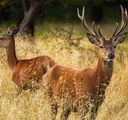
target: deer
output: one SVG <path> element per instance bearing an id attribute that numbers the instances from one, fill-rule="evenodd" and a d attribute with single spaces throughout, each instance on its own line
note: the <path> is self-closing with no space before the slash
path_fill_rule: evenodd
<path id="1" fill-rule="evenodd" d="M 97 112 L 99 108 L 103 102 L 105 98 L 105 93 L 106 89 L 110 82 L 112 77 L 113 71 L 114 60 L 115 56 L 115 52 L 117 45 L 123 43 L 127 35 L 127 32 L 122 32 L 125 28 L 127 24 L 128 20 L 127 10 L 125 9 L 121 6 L 121 13 L 122 17 L 121 22 L 120 24 L 116 23 L 116 28 L 113 34 L 109 39 L 104 37 L 101 32 L 99 25 L 96 26 L 94 21 L 92 24 L 92 28 L 91 30 L 87 24 L 85 16 L 85 7 L 83 7 L 81 16 L 78 7 L 77 9 L 77 13 L 78 17 L 82 23 L 86 31 L 88 39 L 91 43 L 97 47 L 98 51 L 98 58 L 97 63 L 95 67 L 91 68 L 76 69 L 67 67 L 57 64 L 50 69 L 48 71 L 43 77 L 41 83 L 44 89 L 44 93 L 48 98 L 51 110 L 50 111 L 51 119 L 53 120 L 57 119 L 56 118 L 59 106 L 61 109 L 60 116 L 60 120 L 67 120 L 71 112 L 77 112 L 80 120 L 85 120 L 85 116 L 89 111 L 89 119 L 91 120 L 95 120 L 98 112 Z"/>
<path id="2" fill-rule="evenodd" d="M 53 59 L 48 56 L 44 55 L 45 56 L 40 56 L 28 59 L 23 59 L 19 60 L 16 55 L 15 44 L 15 40 L 14 35 L 18 32 L 19 28 L 17 27 L 13 27 L 5 36 L 1 37 L 0 38 L 0 47 L 1 47 L 6 49 L 7 57 L 7 61 L 10 69 L 12 73 L 12 80 L 18 87 L 18 94 L 20 94 L 22 90 L 26 90 L 28 89 L 32 90 L 33 88 L 37 88 L 39 87 L 38 84 L 42 78 L 42 77 L 48 70 L 50 68 L 56 64 Z"/>

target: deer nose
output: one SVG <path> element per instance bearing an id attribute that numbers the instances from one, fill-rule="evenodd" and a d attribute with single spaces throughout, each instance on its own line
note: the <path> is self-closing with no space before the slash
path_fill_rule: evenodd
<path id="1" fill-rule="evenodd" d="M 108 56 L 109 59 L 114 59 L 115 56 L 114 53 L 109 53 Z"/>

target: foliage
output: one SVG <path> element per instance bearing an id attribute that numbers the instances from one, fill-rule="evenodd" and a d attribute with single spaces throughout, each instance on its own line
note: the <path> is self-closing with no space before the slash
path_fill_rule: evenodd
<path id="1" fill-rule="evenodd" d="M 11 1 L 9 0 L 0 0 L 0 7 L 5 7 L 9 5 L 7 4 Z"/>
<path id="2" fill-rule="evenodd" d="M 69 9 L 74 7 L 75 8 L 79 6 L 81 6 L 85 5 L 89 7 L 93 5 L 101 5 L 101 3 L 105 2 L 103 1 L 108 1 L 106 0 L 41 0 L 41 7 L 40 7 L 42 11 L 40 12 L 40 16 L 43 16 L 44 13 L 43 12 L 48 10 L 49 5 L 51 9 L 55 7 L 53 6 L 59 6 L 63 8 L 64 6 L 64 8 L 68 8 Z M 22 0 L 0 0 L 0 16 L 2 16 L 2 18 L 0 18 L 6 20 L 8 17 L 8 19 L 12 19 L 16 20 L 20 18 L 21 18 L 22 14 L 23 16 L 23 11 Z M 56 14 L 59 13 L 59 9 L 58 11 L 57 9 Z M 115 2 L 119 2 L 120 0 L 119 1 L 115 1 Z"/>

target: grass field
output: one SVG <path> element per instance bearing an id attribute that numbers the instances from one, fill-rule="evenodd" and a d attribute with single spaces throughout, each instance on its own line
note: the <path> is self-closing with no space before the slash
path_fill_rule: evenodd
<path id="1" fill-rule="evenodd" d="M 57 23 L 59 24 L 51 23 L 45 23 L 41 25 L 39 23 L 36 27 L 35 40 L 35 45 L 29 42 L 27 37 L 16 37 L 16 51 L 18 59 L 29 58 L 34 57 L 40 55 L 48 55 L 54 59 L 57 63 L 62 65 L 77 68 L 91 67 L 95 66 L 97 58 L 97 51 L 96 47 L 89 43 L 84 30 L 81 24 L 76 24 L 72 26 L 71 24 L 67 23 Z M 16 92 L 17 86 L 11 81 L 11 72 L 9 68 L 7 63 L 6 52 L 4 49 L 0 48 L 0 120 L 50 120 L 49 113 L 49 106 L 43 95 L 42 90 L 37 90 L 36 93 L 32 93 L 28 90 L 23 92 L 17 97 L 15 96 L 17 91 Z M 114 70 L 112 79 L 106 91 L 106 97 L 104 102 L 100 108 L 98 115 L 96 120 L 128 120 L 128 62 L 128 37 L 123 44 L 118 46 L 116 52 L 116 57 L 114 63 Z M 104 35 L 109 37 L 114 29 L 114 26 L 111 24 L 107 25 L 103 24 L 102 26 L 104 29 L 102 30 Z M 77 114 L 72 113 L 70 116 L 69 120 L 77 120 Z M 3 25 L 0 29 L 1 33 L 2 34 L 6 32 L 9 26 L 5 27 Z M 72 37 L 70 37 L 68 33 L 64 30 L 71 32 L 73 27 Z M 81 40 L 78 45 L 79 38 Z M 59 119 L 59 115 L 56 117 Z"/>

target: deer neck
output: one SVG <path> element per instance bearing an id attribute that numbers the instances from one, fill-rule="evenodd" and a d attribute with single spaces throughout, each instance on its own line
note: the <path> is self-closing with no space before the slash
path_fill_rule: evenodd
<path id="1" fill-rule="evenodd" d="M 15 49 L 15 41 L 13 36 L 11 36 L 11 39 L 9 45 L 7 49 L 7 58 L 8 64 L 11 70 L 12 69 L 13 69 L 16 63 L 17 63 L 17 59 Z"/>
<path id="2" fill-rule="evenodd" d="M 99 84 L 103 84 L 107 86 L 108 85 L 110 80 L 111 80 L 113 69 L 113 61 L 105 61 L 101 55 L 99 53 L 98 60 L 95 70 L 94 74 L 98 77 L 97 78 Z"/>
<path id="3" fill-rule="evenodd" d="M 95 95 L 95 99 L 98 99 L 97 106 L 99 107 L 102 103 L 105 97 L 105 91 L 107 87 L 108 86 L 112 76 L 113 68 L 113 62 L 111 61 L 104 61 L 103 57 L 99 55 L 98 57 L 98 61 L 95 69 L 94 70 L 94 77 L 96 80 L 96 88 L 95 93 L 96 91 Z"/>

